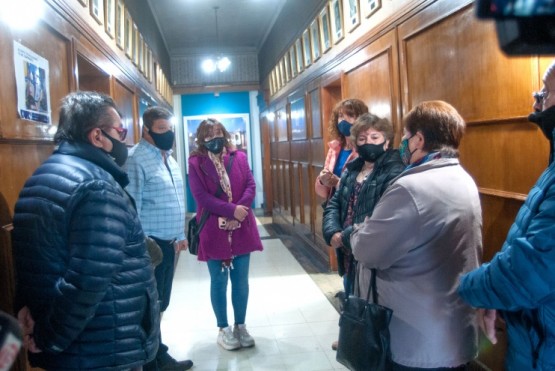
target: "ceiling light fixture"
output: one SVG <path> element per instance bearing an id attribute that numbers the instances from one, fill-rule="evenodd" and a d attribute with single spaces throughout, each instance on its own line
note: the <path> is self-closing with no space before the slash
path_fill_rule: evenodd
<path id="1" fill-rule="evenodd" d="M 202 68 L 205 73 L 212 73 L 216 71 L 223 72 L 227 70 L 231 64 L 230 58 L 221 55 L 221 52 L 216 59 L 208 58 L 204 60 L 201 65 Z M 214 9 L 215 17 L 215 25 L 217 44 L 218 49 L 220 46 L 219 34 L 218 21 L 218 11 L 219 7 L 215 5 Z"/>

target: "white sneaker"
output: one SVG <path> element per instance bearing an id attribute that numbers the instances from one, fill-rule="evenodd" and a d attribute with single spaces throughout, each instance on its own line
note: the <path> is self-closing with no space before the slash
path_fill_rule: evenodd
<path id="1" fill-rule="evenodd" d="M 247 347 L 252 347 L 255 345 L 255 341 L 252 336 L 251 336 L 247 330 L 245 325 L 243 324 L 238 324 L 234 326 L 233 332 L 235 336 L 235 338 L 239 340 L 241 346 L 246 348 Z"/>
<path id="2" fill-rule="evenodd" d="M 219 330 L 218 338 L 217 339 L 217 343 L 223 348 L 227 350 L 235 350 L 240 348 L 241 344 L 234 334 L 231 325 L 227 327 Z"/>

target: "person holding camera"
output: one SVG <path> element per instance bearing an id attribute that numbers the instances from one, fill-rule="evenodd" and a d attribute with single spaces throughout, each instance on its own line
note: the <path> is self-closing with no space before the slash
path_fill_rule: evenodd
<path id="1" fill-rule="evenodd" d="M 200 232 L 199 240 L 198 259 L 207 263 L 211 279 L 210 292 L 211 301 L 219 329 L 217 343 L 226 350 L 233 350 L 243 347 L 251 347 L 255 345 L 255 341 L 246 329 L 245 323 L 249 292 L 248 278 L 251 252 L 263 250 L 253 211 L 250 207 L 255 197 L 256 187 L 245 153 L 237 150 L 232 144 L 230 134 L 220 122 L 215 119 L 209 118 L 200 123 L 196 133 L 197 149 L 192 152 L 188 160 L 189 176 L 189 186 L 197 205 L 197 222 L 205 212 L 210 213 Z M 227 281 L 231 281 L 231 298 L 234 315 L 234 328 L 229 325 L 227 315 Z"/>

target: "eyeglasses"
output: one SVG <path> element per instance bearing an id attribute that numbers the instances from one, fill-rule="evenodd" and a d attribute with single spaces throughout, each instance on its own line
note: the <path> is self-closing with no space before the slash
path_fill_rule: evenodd
<path id="1" fill-rule="evenodd" d="M 540 90 L 542 91 L 534 92 L 532 95 L 535 100 L 536 104 L 540 105 L 544 103 L 549 95 L 549 92 L 550 94 L 551 90 Z"/>
<path id="2" fill-rule="evenodd" d="M 128 131 L 129 130 L 123 127 L 117 127 L 113 126 L 115 127 L 111 127 L 116 130 L 119 136 L 120 141 L 124 141 L 126 137 Z"/>

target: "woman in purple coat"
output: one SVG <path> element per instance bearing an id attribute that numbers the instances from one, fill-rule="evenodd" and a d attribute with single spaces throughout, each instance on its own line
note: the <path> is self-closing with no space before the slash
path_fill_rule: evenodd
<path id="1" fill-rule="evenodd" d="M 256 186 L 245 154 L 235 149 L 230 140 L 231 136 L 222 124 L 214 119 L 208 118 L 199 125 L 196 135 L 197 149 L 189 156 L 189 186 L 197 205 L 197 222 L 205 211 L 210 214 L 201 230 L 198 257 L 199 261 L 206 261 L 211 278 L 211 287 L 210 291 L 212 306 L 215 313 L 219 330 L 217 343 L 226 350 L 233 350 L 243 347 L 252 347 L 255 343 L 245 327 L 245 321 L 249 290 L 248 278 L 250 255 L 252 251 L 262 251 L 262 246 L 254 215 L 250 207 L 254 199 Z M 235 327 L 229 326 L 227 315 L 227 280 L 231 280 L 231 298 L 235 320 Z"/>

